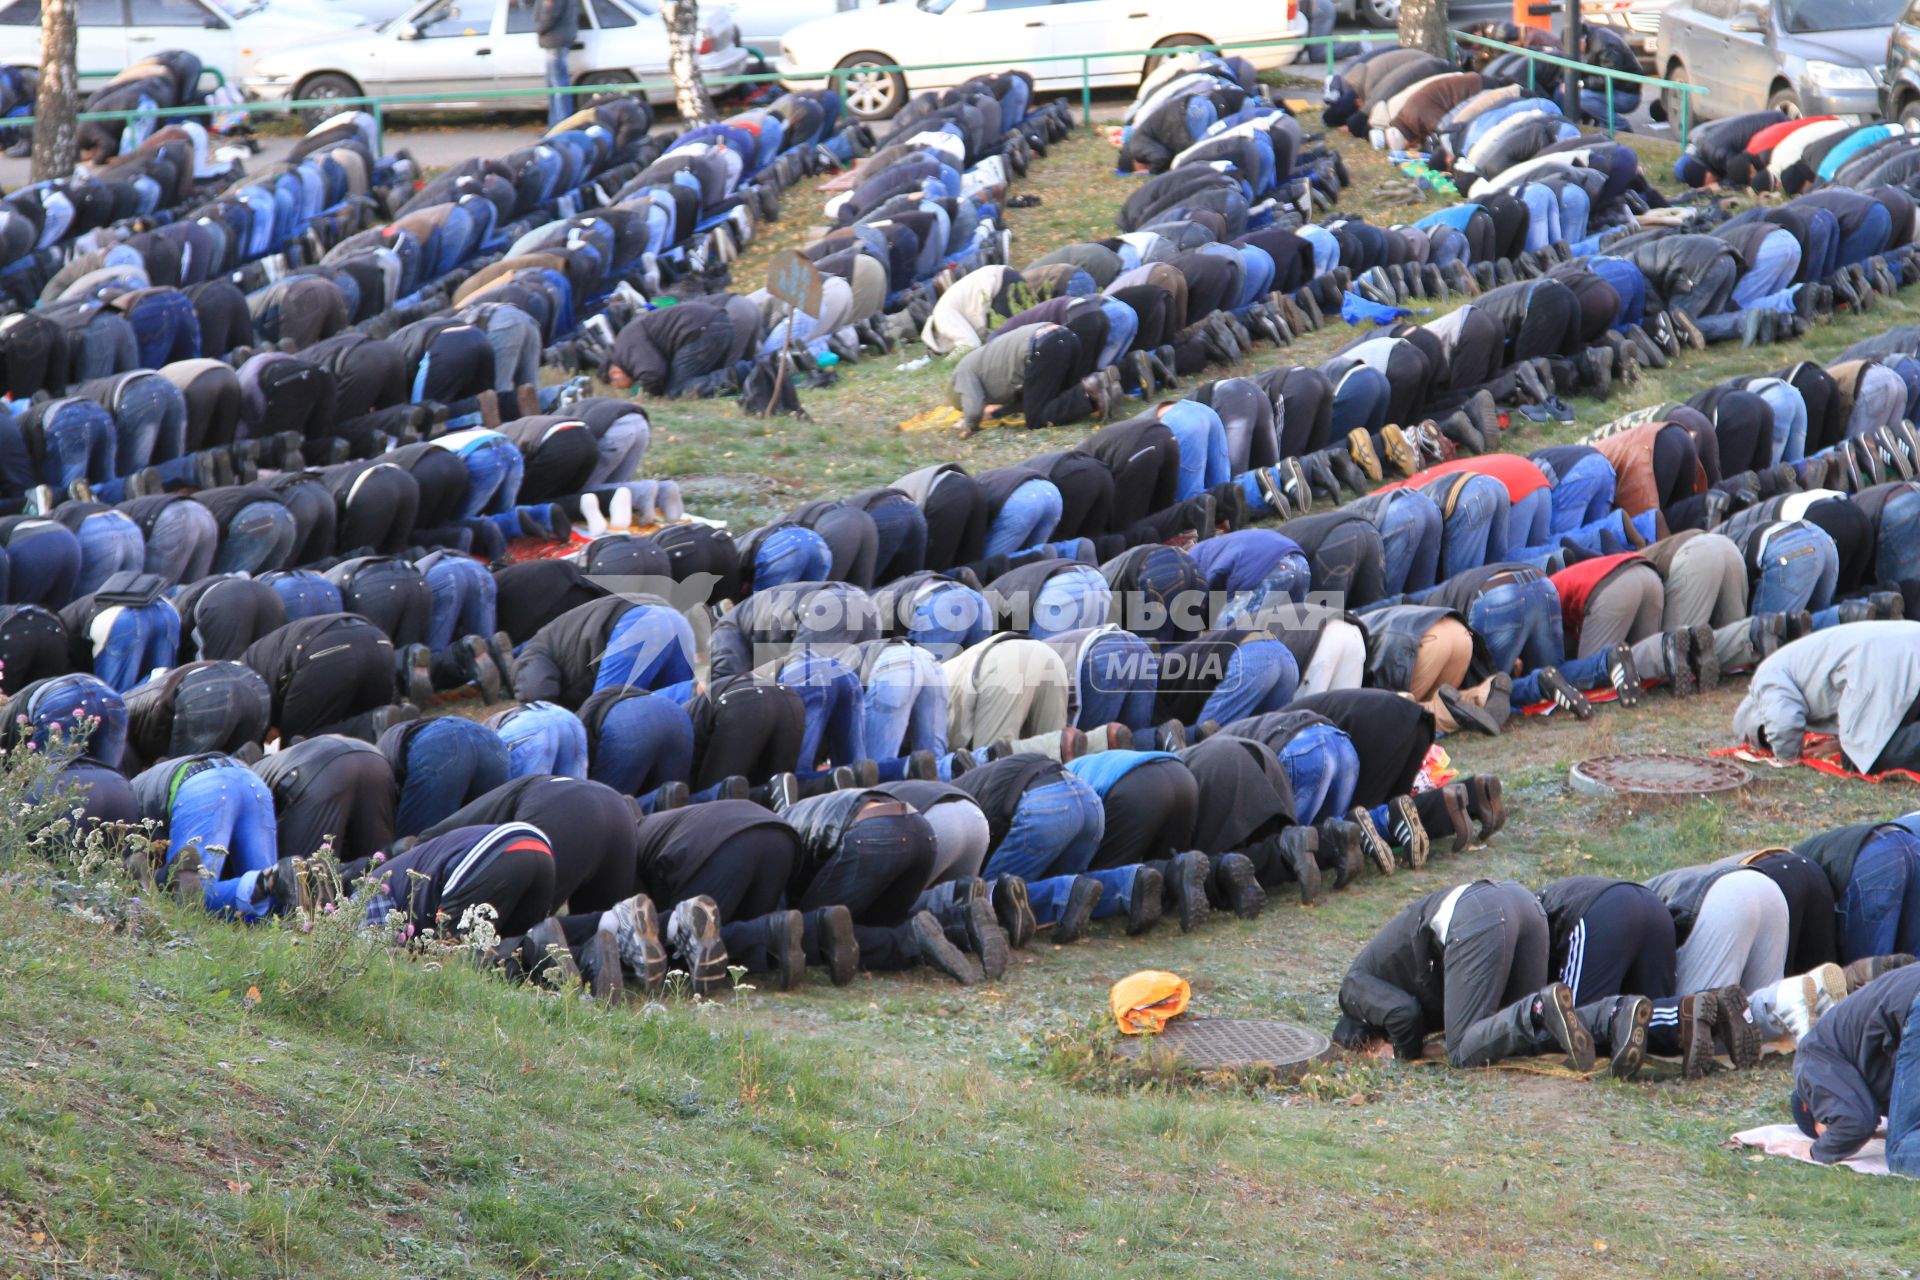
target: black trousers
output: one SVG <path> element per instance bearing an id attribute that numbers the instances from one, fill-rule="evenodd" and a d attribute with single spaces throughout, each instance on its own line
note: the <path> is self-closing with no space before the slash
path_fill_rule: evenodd
<path id="1" fill-rule="evenodd" d="M 432 594 L 423 574 L 410 563 L 394 560 L 385 560 L 359 566 L 350 576 L 334 580 L 342 593 L 344 610 L 367 618 L 391 639 L 396 649 L 412 644 L 425 643 L 428 637 L 433 604 Z"/>
<path id="2" fill-rule="evenodd" d="M 1139 285 L 1116 290 L 1111 296 L 1134 311 L 1138 320 L 1137 332 L 1131 350 L 1155 350 L 1169 343 L 1176 327 L 1173 314 L 1173 296 L 1166 290 L 1154 285 Z"/>
<path id="3" fill-rule="evenodd" d="M 1659 506 L 1665 510 L 1694 495 L 1699 462 L 1697 449 L 1690 433 L 1683 427 L 1669 424 L 1655 436 L 1652 465 Z"/>
<path id="4" fill-rule="evenodd" d="M 879 532 L 872 517 L 862 510 L 841 502 L 821 513 L 811 527 L 827 542 L 831 555 L 829 580 L 849 583 L 866 591 L 872 589 L 879 548 Z"/>
<path id="5" fill-rule="evenodd" d="M 1082 361 L 1081 345 L 1069 330 L 1053 329 L 1040 335 L 1034 340 L 1025 365 L 1022 388 L 1024 419 L 1029 430 L 1083 420 L 1090 415 L 1093 406 L 1079 383 L 1078 369 Z"/>
<path id="6" fill-rule="evenodd" d="M 1191 847 L 1200 798 L 1198 785 L 1192 773 L 1177 760 L 1153 760 L 1129 770 L 1104 795 L 1105 832 L 1089 869 L 1107 869 L 1167 858 Z"/>
<path id="7" fill-rule="evenodd" d="M 1113 475 L 1100 460 L 1090 455 L 1076 451 L 1060 455 L 1048 472 L 1048 477 L 1060 491 L 1063 501 L 1061 518 L 1056 524 L 1053 536 L 1056 541 L 1080 537 L 1098 537 L 1110 530 L 1117 488 Z"/>
<path id="8" fill-rule="evenodd" d="M 1601 893 L 1574 926 L 1567 943 L 1566 956 L 1557 978 L 1573 990 L 1576 1004 L 1583 1005 L 1615 995 L 1642 995 L 1657 1000 L 1675 995 L 1677 966 L 1674 922 L 1665 904 L 1650 890 L 1641 885 L 1620 884 Z"/>
<path id="9" fill-rule="evenodd" d="M 283 737 L 308 736 L 389 704 L 394 700 L 396 676 L 392 646 L 377 642 L 369 631 L 331 642 L 316 652 L 291 659 L 291 669 L 281 680 L 277 698 L 277 726 Z"/>
<path id="10" fill-rule="evenodd" d="M 991 522 L 992 512 L 989 497 L 973 476 L 950 472 L 939 477 L 922 505 L 927 521 L 926 568 L 944 570 L 980 559 Z"/>
<path id="11" fill-rule="evenodd" d="M 297 539 L 289 562 L 294 565 L 310 564 L 335 554 L 338 511 L 335 498 L 322 482 L 312 477 L 294 473 L 280 479 L 270 487 L 294 516 Z"/>
<path id="12" fill-rule="evenodd" d="M 843 904 L 852 914 L 862 967 L 876 972 L 909 968 L 919 959 L 905 926 L 919 897 L 929 885 L 937 852 L 931 825 L 919 814 L 887 814 L 857 820 L 842 837 L 838 846 L 814 874 L 792 906 L 809 914 L 803 936 L 809 963 L 825 963 L 826 956 L 817 936 L 814 912 L 823 907 Z"/>
<path id="13" fill-rule="evenodd" d="M 214 662 L 193 669 L 170 687 L 160 681 L 129 693 L 129 749 L 147 762 L 211 751 L 230 753 L 247 743 L 263 740 L 271 721 L 271 696 L 265 680 L 238 662 Z M 172 701 L 171 716 L 145 714 L 137 700 L 162 692 Z M 168 725 L 167 734 L 148 736 L 145 725 Z"/>
<path id="14" fill-rule="evenodd" d="M 371 469 L 340 501 L 335 531 L 335 546 L 343 552 L 367 548 L 378 554 L 397 554 L 411 541 L 420 503 L 420 489 L 411 474 L 397 466 L 382 464 Z"/>
<path id="15" fill-rule="evenodd" d="M 1579 305 L 1571 290 L 1558 282 L 1542 281 L 1528 295 L 1526 312 L 1520 324 L 1512 346 L 1512 361 L 1517 362 L 1543 356 L 1571 355 L 1579 350 L 1581 321 Z"/>
<path id="16" fill-rule="evenodd" d="M 1877 539 L 1872 518 L 1851 500 L 1842 498 L 1825 500 L 1810 505 L 1804 518 L 1827 533 L 1834 540 L 1839 556 L 1839 569 L 1835 590 L 1843 596 L 1855 593 L 1874 585 L 1877 577 Z"/>
<path id="17" fill-rule="evenodd" d="M 427 527 L 444 527 L 457 521 L 465 508 L 470 488 L 470 475 L 461 456 L 448 448 L 423 449 L 405 468 L 417 487 L 416 512 L 412 522 Z"/>
<path id="18" fill-rule="evenodd" d="M 71 669 L 68 631 L 55 614 L 44 608 L 32 605 L 15 605 L 0 608 L 0 693 L 11 694 L 37 680 L 63 674 Z"/>
<path id="19" fill-rule="evenodd" d="M 715 701 L 707 733 L 695 743 L 696 766 L 691 786 L 696 791 L 707 789 L 732 776 L 742 776 L 755 785 L 764 783 L 777 773 L 791 771 L 798 759 L 806 726 L 806 712 L 800 696 L 792 690 L 769 684 L 760 684 L 751 695 L 737 694 Z"/>
<path id="20" fill-rule="evenodd" d="M 1836 902 L 1830 879 L 1818 865 L 1798 854 L 1785 853 L 1768 855 L 1751 863 L 1751 868 L 1770 878 L 1780 889 L 1789 906 L 1789 933 L 1786 968 L 1789 974 L 1801 974 L 1821 965 L 1840 962 Z"/>
<path id="21" fill-rule="evenodd" d="M 723 312 L 677 347 L 671 355 L 666 381 L 661 393 L 670 397 L 679 396 L 687 390 L 690 384 L 719 370 L 726 362 L 734 344 L 734 325 Z"/>
<path id="22" fill-rule="evenodd" d="M 1714 408 L 1714 426 L 1723 475 L 1728 476 L 1765 470 L 1771 465 L 1774 423 L 1772 410 L 1765 400 L 1751 392 L 1733 391 L 1722 397 Z"/>
<path id="23" fill-rule="evenodd" d="M 664 922 L 677 903 L 702 894 L 714 900 L 722 922 L 722 936 L 731 960 L 753 972 L 765 972 L 773 967 L 769 951 L 766 916 L 779 908 L 800 851 L 797 834 L 775 825 L 745 829 L 714 849 L 704 861 L 689 871 L 677 873 L 672 868 L 650 877 L 645 886 Z"/>
<path id="24" fill-rule="evenodd" d="M 333 841 L 333 856 L 343 864 L 391 848 L 395 835 L 395 802 L 392 772 L 384 757 L 370 752 L 354 751 L 335 756 L 312 774 L 302 770 L 296 795 L 275 795 L 279 854 L 283 857 L 305 858 L 313 855 L 330 836 Z"/>
<path id="25" fill-rule="evenodd" d="M 497 851 L 472 869 L 453 893 L 442 898 L 440 908 L 449 929 L 457 925 L 468 907 L 481 903 L 491 904 L 499 915 L 494 927 L 503 939 L 523 935 L 549 916 L 554 879 L 554 859 L 545 852 L 531 850 Z"/>
<path id="26" fill-rule="evenodd" d="M 1158 440 L 1128 457 L 1113 468 L 1113 498 L 1108 527 L 1113 530 L 1127 529 L 1172 506 L 1178 491 L 1180 460 L 1178 447 L 1168 430 Z"/>
<path id="27" fill-rule="evenodd" d="M 521 504 L 552 502 L 577 494 L 586 486 L 599 459 L 598 443 L 591 430 L 582 424 L 558 428 L 548 434 L 528 453 L 519 498 Z"/>

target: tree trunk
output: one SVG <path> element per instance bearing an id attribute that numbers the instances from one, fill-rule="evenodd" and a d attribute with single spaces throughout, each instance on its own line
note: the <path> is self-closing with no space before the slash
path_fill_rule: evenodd
<path id="1" fill-rule="evenodd" d="M 702 78 L 698 62 L 698 52 L 702 37 L 697 0 L 677 0 L 664 6 L 670 40 L 670 70 L 675 84 L 677 112 L 687 127 L 717 121 L 718 115 Z"/>
<path id="2" fill-rule="evenodd" d="M 1399 42 L 1402 47 L 1421 49 L 1443 59 L 1450 56 L 1447 0 L 1402 0 L 1399 13 L 1398 28 Z"/>
<path id="3" fill-rule="evenodd" d="M 38 93 L 36 98 L 31 174 L 34 181 L 64 178 L 72 173 L 78 157 L 78 124 L 76 118 L 79 99 L 76 60 L 75 0 L 43 0 L 40 7 L 42 26 L 41 53 Z"/>

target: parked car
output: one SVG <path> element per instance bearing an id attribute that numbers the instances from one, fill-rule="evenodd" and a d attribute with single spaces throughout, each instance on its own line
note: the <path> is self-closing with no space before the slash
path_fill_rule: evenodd
<path id="1" fill-rule="evenodd" d="M 535 35 L 532 0 L 422 0 L 401 17 L 374 28 L 292 45 L 260 57 L 242 87 L 259 100 L 320 99 L 387 94 L 442 94 L 446 101 L 418 106 L 433 107 L 456 104 L 461 94 L 478 88 L 523 90 L 543 98 L 545 55 Z M 574 84 L 659 82 L 647 95 L 658 104 L 674 100 L 668 70 L 669 46 L 665 24 L 653 0 L 580 0 L 580 37 L 570 62 Z M 750 57 L 738 43 L 730 10 L 717 6 L 704 11 L 700 65 L 707 76 L 719 77 L 744 74 Z"/>
<path id="2" fill-rule="evenodd" d="M 822 82 L 796 73 L 874 67 L 843 79 L 841 91 L 851 114 L 864 121 L 890 117 L 913 92 L 959 84 L 974 75 L 1009 69 L 1027 70 L 1041 89 L 1077 88 L 1083 80 L 1078 60 L 1035 62 L 1047 55 L 1137 51 L 1185 45 L 1285 39 L 1305 35 L 1306 23 L 1293 0 L 1270 4 L 1225 0 L 1016 0 L 920 0 L 830 16 L 802 24 L 783 36 L 776 68 L 792 82 L 814 87 Z M 1092 85 L 1134 85 L 1157 59 L 1137 52 L 1115 52 L 1091 60 Z M 1236 50 L 1261 70 L 1292 63 L 1299 47 Z M 877 69 L 888 65 L 967 63 L 950 69 L 900 73 Z"/>
<path id="3" fill-rule="evenodd" d="M 77 66 L 82 73 L 114 74 L 144 57 L 168 49 L 182 49 L 197 55 L 207 69 L 219 71 L 232 84 L 248 76 L 259 53 L 271 48 L 351 31 L 366 19 L 357 9 L 329 4 L 273 7 L 259 1 L 227 3 L 222 0 L 78 0 L 76 16 Z M 0 1 L 0 64 L 40 65 L 41 0 Z M 102 80 L 91 77 L 82 83 L 95 88 Z"/>
<path id="4" fill-rule="evenodd" d="M 1675 0 L 1663 13 L 1659 34 L 1659 63 L 1666 78 L 1702 85 L 1708 92 L 1694 95 L 1691 108 L 1697 117 L 1723 117 L 1771 107 L 1792 114 L 1837 114 L 1870 118 L 1879 114 L 1882 71 L 1894 23 L 1907 0 Z M 1678 101 L 1666 102 L 1670 119 L 1678 116 Z"/>
<path id="5" fill-rule="evenodd" d="M 1401 0 L 1336 0 L 1336 12 L 1340 19 L 1358 21 L 1375 28 L 1392 29 L 1397 27 Z M 1481 22 L 1511 20 L 1513 10 L 1510 0 L 1451 0 L 1448 6 L 1449 27 L 1462 28 Z"/>
<path id="6" fill-rule="evenodd" d="M 1581 11 L 1583 24 L 1613 27 L 1622 35 L 1639 58 L 1645 73 L 1656 74 L 1659 63 L 1658 37 L 1662 15 L 1672 0 L 1583 0 Z"/>
<path id="7" fill-rule="evenodd" d="M 793 28 L 805 22 L 843 12 L 874 7 L 881 3 L 893 3 L 897 0 L 731 0 L 734 20 L 739 30 L 739 43 L 770 59 L 778 48 L 780 38 Z"/>
<path id="8" fill-rule="evenodd" d="M 1920 128 L 1920 0 L 1912 0 L 1902 11 L 1892 30 L 1886 55 L 1882 96 L 1882 114 L 1891 119 L 1897 119 L 1910 129 Z"/>

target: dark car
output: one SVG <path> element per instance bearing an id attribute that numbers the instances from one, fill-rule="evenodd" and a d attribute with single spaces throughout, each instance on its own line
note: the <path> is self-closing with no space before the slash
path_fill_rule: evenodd
<path id="1" fill-rule="evenodd" d="M 1912 129 L 1920 126 L 1920 0 L 1911 0 L 1901 13 L 1892 30 L 1885 57 L 1885 87 L 1881 104 L 1883 114 Z"/>
<path id="2" fill-rule="evenodd" d="M 1873 117 L 1880 112 L 1881 69 L 1894 23 L 1910 0 L 1676 0 L 1662 13 L 1659 38 L 1661 73 L 1669 79 L 1702 85 L 1708 92 L 1695 96 L 1691 107 L 1700 116 L 1725 117 L 1772 107 L 1792 116 L 1826 114 Z M 1670 115 L 1678 109 L 1676 103 L 1667 103 Z"/>

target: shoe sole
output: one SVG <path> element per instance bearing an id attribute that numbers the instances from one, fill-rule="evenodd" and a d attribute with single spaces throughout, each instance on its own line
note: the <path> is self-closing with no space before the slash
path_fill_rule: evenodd
<path id="1" fill-rule="evenodd" d="M 779 932 L 771 939 L 775 944 L 772 948 L 776 964 L 775 973 L 779 990 L 786 992 L 795 990 L 804 983 L 805 963 L 803 919 L 798 912 L 788 911 L 783 924 L 777 926 Z"/>
<path id="2" fill-rule="evenodd" d="M 977 898 L 969 902 L 966 913 L 965 925 L 972 950 L 980 960 L 985 977 L 990 981 L 996 981 L 1006 972 L 1010 959 L 1010 945 L 1005 931 L 1001 928 L 990 901 Z"/>
<path id="3" fill-rule="evenodd" d="M 1037 928 L 1037 924 L 1024 881 L 1018 878 L 1009 878 L 1004 885 L 996 884 L 994 888 L 994 901 L 997 917 L 1013 949 L 1023 949 L 1030 943 Z"/>
<path id="4" fill-rule="evenodd" d="M 1631 1079 L 1645 1061 L 1647 1037 L 1651 1013 L 1651 1002 L 1644 1000 L 1635 1002 L 1633 1021 L 1624 1045 L 1615 1045 L 1609 1061 L 1609 1072 L 1616 1079 Z"/>
<path id="5" fill-rule="evenodd" d="M 1243 857 L 1238 857 L 1223 867 L 1234 916 L 1243 920 L 1255 919 L 1263 913 L 1266 903 L 1265 891 L 1260 885 L 1251 862 Z M 1318 891 L 1318 878 L 1316 874 L 1311 889 L 1303 880 L 1302 887 L 1302 903 L 1310 903 Z"/>
<path id="6" fill-rule="evenodd" d="M 1391 847 L 1380 833 L 1367 810 L 1355 808 L 1347 818 L 1359 828 L 1363 851 L 1381 875 L 1390 876 L 1397 870 Z"/>
<path id="7" fill-rule="evenodd" d="M 1179 918 L 1182 933 L 1188 933 L 1204 924 L 1211 910 L 1206 893 L 1206 864 L 1200 859 L 1183 859 L 1175 868 Z"/>
<path id="8" fill-rule="evenodd" d="M 972 985 L 976 980 L 973 968 L 968 964 L 966 955 L 947 940 L 939 925 L 928 912 L 923 912 L 914 918 L 911 928 L 918 945 L 921 963 L 934 968 L 961 985 Z"/>
<path id="9" fill-rule="evenodd" d="M 850 913 L 844 906 L 827 909 L 821 920 L 821 927 L 829 936 L 821 941 L 829 961 L 830 979 L 834 986 L 843 987 L 851 983 L 859 969 L 859 951 Z"/>
<path id="10" fill-rule="evenodd" d="M 617 1003 L 624 998 L 624 984 L 618 944 L 613 934 L 596 930 L 593 940 L 593 977 L 590 994 L 597 1001 L 609 1004 Z"/>
<path id="11" fill-rule="evenodd" d="M 1419 819 L 1417 810 L 1410 796 L 1395 797 L 1392 806 L 1393 810 L 1405 825 L 1408 833 L 1407 850 L 1411 867 L 1416 870 L 1424 868 L 1430 851 L 1430 839 Z"/>
<path id="12" fill-rule="evenodd" d="M 1098 881 L 1082 878 L 1075 881 L 1071 889 L 1060 920 L 1055 923 L 1053 941 L 1055 945 L 1070 945 L 1083 940 L 1087 935 L 1091 922 L 1091 914 L 1103 894 L 1104 886 Z"/>
<path id="13" fill-rule="evenodd" d="M 1729 1058 L 1736 1070 L 1750 1069 L 1759 1063 L 1765 1034 L 1753 1021 L 1746 1002 L 1738 997 L 1737 988 L 1723 988 L 1712 994 L 1714 1002 L 1714 1030 L 1727 1049 Z"/>
<path id="14" fill-rule="evenodd" d="M 1543 1018 L 1548 1032 L 1567 1055 L 1572 1068 L 1583 1073 L 1592 1070 L 1595 1062 L 1595 1053 L 1591 1037 L 1576 1015 L 1571 991 L 1563 986 L 1557 986 L 1543 1011 Z"/>

